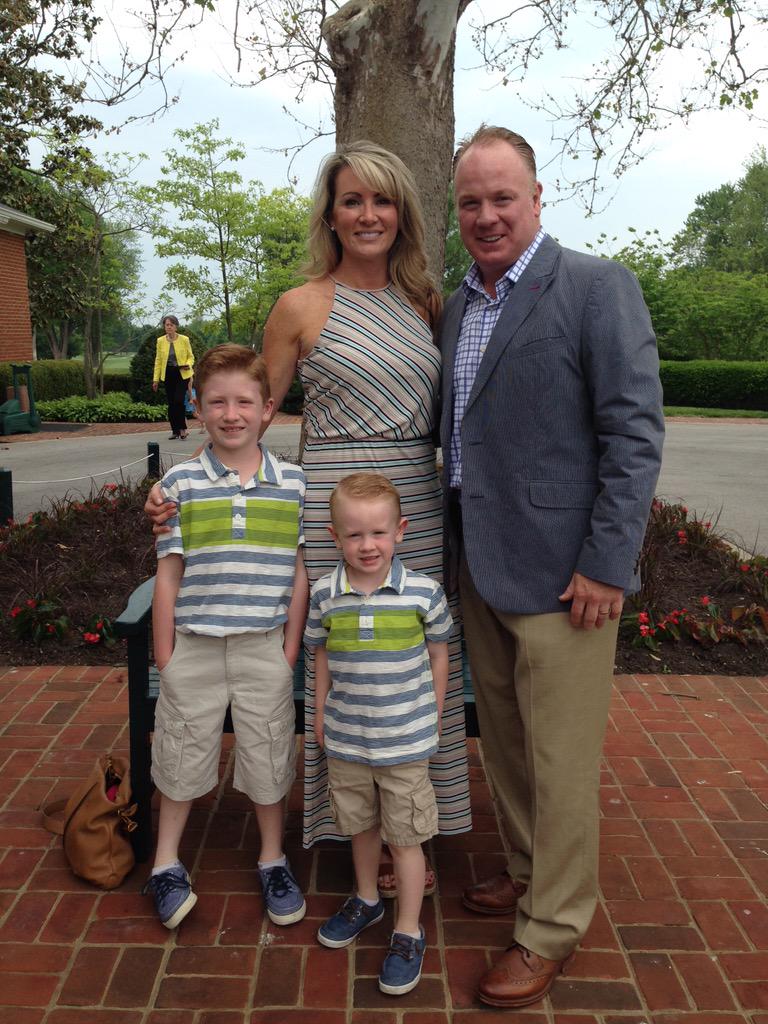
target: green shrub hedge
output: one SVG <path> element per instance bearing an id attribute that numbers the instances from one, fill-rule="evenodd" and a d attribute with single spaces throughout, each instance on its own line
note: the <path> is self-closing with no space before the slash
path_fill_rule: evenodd
<path id="1" fill-rule="evenodd" d="M 708 408 L 768 410 L 768 361 L 757 362 L 709 360 L 698 360 L 683 362 L 662 360 L 660 373 L 665 405 Z"/>
<path id="2" fill-rule="evenodd" d="M 82 396 L 73 396 L 61 399 L 39 402 L 38 411 L 44 420 L 60 422 L 90 423 L 143 422 L 161 422 L 166 419 L 167 413 L 165 408 L 144 403 L 134 403 L 129 394 L 122 392 L 113 392 L 92 400 Z"/>
<path id="3" fill-rule="evenodd" d="M 63 398 L 72 395 L 80 395 L 85 393 L 85 380 L 82 362 L 75 360 L 51 360 L 37 360 L 31 363 L 31 372 L 35 401 Z M 11 362 L 0 362 L 0 394 L 5 402 L 6 389 L 12 382 Z M 22 361 L 14 361 L 19 366 Z"/>
<path id="4" fill-rule="evenodd" d="M 131 386 L 131 376 L 129 372 L 113 372 L 109 371 L 104 373 L 104 393 L 119 392 L 129 393 Z"/>

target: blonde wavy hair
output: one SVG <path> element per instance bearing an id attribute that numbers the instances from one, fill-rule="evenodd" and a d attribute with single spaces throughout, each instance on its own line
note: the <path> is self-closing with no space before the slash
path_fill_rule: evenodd
<path id="1" fill-rule="evenodd" d="M 335 197 L 335 181 L 342 168 L 347 167 L 369 188 L 392 200 L 398 211 L 398 234 L 389 255 L 389 273 L 394 286 L 417 308 L 426 311 L 432 324 L 436 323 L 442 308 L 442 299 L 428 270 L 424 242 L 424 223 L 421 207 L 412 173 L 399 157 L 373 142 L 360 140 L 338 148 L 336 152 L 325 158 L 320 167 L 313 192 L 313 206 L 310 214 L 308 244 L 309 258 L 302 272 L 309 279 L 318 279 L 332 273 L 342 259 L 342 246 L 329 224 Z"/>

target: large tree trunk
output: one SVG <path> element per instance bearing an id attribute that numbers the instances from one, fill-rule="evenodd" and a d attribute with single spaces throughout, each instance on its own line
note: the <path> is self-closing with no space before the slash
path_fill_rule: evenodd
<path id="1" fill-rule="evenodd" d="M 337 141 L 341 144 L 367 137 L 399 155 L 414 173 L 424 209 L 429 263 L 439 283 L 442 278 L 446 211 L 454 137 L 453 76 L 456 24 L 470 0 L 351 0 L 324 23 L 323 33 L 334 67 L 336 82 L 334 99 Z"/>

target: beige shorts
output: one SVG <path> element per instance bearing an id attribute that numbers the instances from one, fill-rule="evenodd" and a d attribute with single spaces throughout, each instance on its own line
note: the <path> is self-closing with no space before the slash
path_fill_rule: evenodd
<path id="1" fill-rule="evenodd" d="M 438 815 L 435 795 L 428 773 L 428 760 L 379 767 L 327 757 L 331 811 L 339 830 L 346 835 L 354 835 L 379 825 L 383 840 L 394 846 L 412 846 L 425 842 L 438 832 Z"/>
<path id="2" fill-rule="evenodd" d="M 176 632 L 173 656 L 162 671 L 152 747 L 152 777 L 159 791 L 173 800 L 192 800 L 212 790 L 218 782 L 218 766 L 224 718 L 230 704 L 236 742 L 233 786 L 258 804 L 274 804 L 285 796 L 295 777 L 295 715 L 293 697 L 293 672 L 283 653 L 283 626 L 264 633 L 246 633 L 223 638 Z"/>

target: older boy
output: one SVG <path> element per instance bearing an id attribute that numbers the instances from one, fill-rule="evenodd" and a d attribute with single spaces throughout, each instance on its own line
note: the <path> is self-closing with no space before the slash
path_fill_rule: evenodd
<path id="1" fill-rule="evenodd" d="M 172 532 L 157 537 L 158 566 L 153 609 L 154 654 L 161 676 L 152 749 L 152 776 L 162 795 L 155 866 L 146 887 L 153 895 L 162 924 L 174 929 L 197 902 L 188 874 L 178 858 L 178 846 L 194 799 L 211 790 L 217 783 L 222 724 L 230 704 L 236 739 L 234 786 L 252 798 L 261 836 L 260 873 L 267 911 L 272 921 L 283 926 L 302 919 L 307 906 L 283 852 L 284 799 L 294 778 L 295 743 L 292 674 L 305 619 L 308 585 L 300 550 L 305 481 L 299 467 L 278 462 L 258 441 L 272 408 L 264 362 L 250 348 L 224 344 L 207 352 L 199 363 L 196 378 L 197 400 L 212 441 L 198 457 L 172 468 L 161 481 L 164 498 L 177 504 L 178 513 L 169 523 Z"/>
<path id="2" fill-rule="evenodd" d="M 305 642 L 316 647 L 316 739 L 326 750 L 332 806 L 341 832 L 351 835 L 357 891 L 318 931 L 318 941 L 334 949 L 350 944 L 362 930 L 381 920 L 385 911 L 376 887 L 382 837 L 391 849 L 399 897 L 397 921 L 379 979 L 380 990 L 396 996 L 411 991 L 419 981 L 426 942 L 419 920 L 424 886 L 424 858 L 421 845 L 437 832 L 437 805 L 428 773 L 428 759 L 438 746 L 438 727 L 448 680 L 448 639 L 452 622 L 441 586 L 424 575 L 407 570 L 394 553 L 408 523 L 401 515 L 399 493 L 386 476 L 361 472 L 344 478 L 331 495 L 331 533 L 344 558 L 334 571 L 313 586 Z"/>

